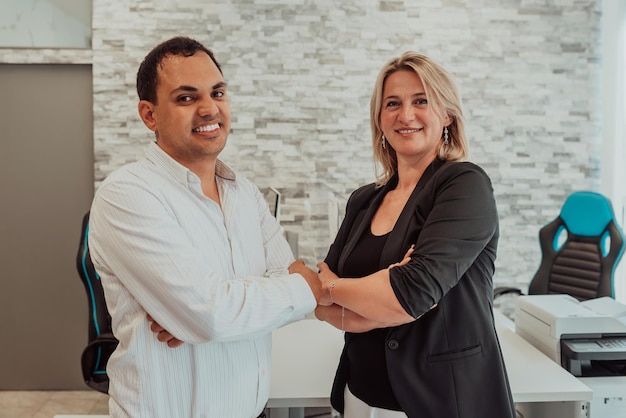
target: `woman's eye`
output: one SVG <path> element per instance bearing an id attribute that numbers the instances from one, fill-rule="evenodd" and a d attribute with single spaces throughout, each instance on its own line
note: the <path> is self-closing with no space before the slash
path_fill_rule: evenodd
<path id="1" fill-rule="evenodd" d="M 386 104 L 387 109 L 388 108 L 398 106 L 398 102 L 394 101 L 391 101 Z"/>
<path id="2" fill-rule="evenodd" d="M 428 103 L 427 99 L 418 99 L 417 101 L 416 99 L 416 104 L 421 105 L 427 105 Z"/>

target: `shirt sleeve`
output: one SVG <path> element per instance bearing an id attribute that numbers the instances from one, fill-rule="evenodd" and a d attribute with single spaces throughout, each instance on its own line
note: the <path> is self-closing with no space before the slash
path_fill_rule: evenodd
<path id="1" fill-rule="evenodd" d="M 261 214 L 261 231 L 265 248 L 258 250 L 266 254 L 265 260 L 255 257 L 256 249 L 251 256 L 238 259 L 237 263 L 267 263 L 267 272 L 239 276 L 223 273 L 236 271 L 229 245 L 214 245 L 213 251 L 204 251 L 196 246 L 189 238 L 190 231 L 182 227 L 171 206 L 149 183 L 138 181 L 111 181 L 101 186 L 92 205 L 89 242 L 93 260 L 106 288 L 119 290 L 119 294 L 106 296 L 126 298 L 128 303 L 136 303 L 178 339 L 190 343 L 201 343 L 255 338 L 283 325 L 301 318 L 314 309 L 315 300 L 302 276 L 287 274 L 286 266 L 293 257 L 286 241 L 280 236 L 280 227 Z M 258 206 L 251 208 L 251 218 L 261 210 Z M 232 240 L 242 241 L 243 236 L 228 236 Z M 215 204 L 216 219 L 220 219 L 219 207 Z M 121 304 L 122 300 L 115 300 L 112 304 Z"/>

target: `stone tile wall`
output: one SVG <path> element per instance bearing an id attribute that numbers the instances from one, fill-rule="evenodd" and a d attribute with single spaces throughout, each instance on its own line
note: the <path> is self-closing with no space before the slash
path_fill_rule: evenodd
<path id="1" fill-rule="evenodd" d="M 185 35 L 197 38 L 214 50 L 229 84 L 234 127 L 222 158 L 262 187 L 273 186 L 283 193 L 282 219 L 285 229 L 299 233 L 299 255 L 311 265 L 325 256 L 333 226 L 328 225 L 330 198 L 342 207 L 349 192 L 374 178 L 368 117 L 369 98 L 378 70 L 387 60 L 409 49 L 434 57 L 455 75 L 464 98 L 473 161 L 482 165 L 492 177 L 501 219 L 501 236 L 496 283 L 525 287 L 539 263 L 538 229 L 556 215 L 566 196 L 575 189 L 599 189 L 600 123 L 598 116 L 600 12 L 597 0 L 435 0 L 431 1 L 403 0 L 237 0 L 228 2 L 204 0 L 117 1 L 93 0 L 94 119 L 97 181 L 101 180 L 112 170 L 141 156 L 152 137 L 137 117 L 134 81 L 138 64 L 153 45 L 174 35 Z"/>
<path id="2" fill-rule="evenodd" d="M 485 167 L 493 181 L 501 222 L 501 235 L 495 284 L 526 287 L 539 263 L 538 229 L 555 216 L 568 193 L 581 189 L 599 190 L 601 146 L 600 99 L 600 3 L 595 0 L 239 0 L 139 0 L 131 2 L 94 0 L 92 52 L 94 79 L 95 170 L 97 183 L 119 166 L 141 157 L 153 136 L 142 124 L 136 113 L 135 72 L 144 55 L 158 42 L 179 34 L 197 38 L 215 51 L 229 85 L 234 126 L 223 159 L 262 188 L 273 186 L 283 193 L 282 222 L 285 228 L 299 234 L 299 254 L 311 266 L 324 257 L 336 225 L 328 225 L 351 190 L 374 179 L 368 116 L 369 98 L 378 70 L 387 60 L 411 49 L 433 57 L 455 75 L 464 98 L 472 160 Z"/>

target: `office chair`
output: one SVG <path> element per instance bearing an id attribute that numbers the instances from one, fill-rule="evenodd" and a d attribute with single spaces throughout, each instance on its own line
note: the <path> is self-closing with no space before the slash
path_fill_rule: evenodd
<path id="1" fill-rule="evenodd" d="M 624 252 L 624 234 L 616 221 L 610 200 L 601 194 L 587 191 L 578 191 L 571 194 L 566 200 L 557 218 L 540 229 L 539 238 L 542 255 L 540 266 L 530 283 L 528 294 L 568 294 L 581 301 L 606 296 L 614 298 L 614 272 Z M 500 287 L 494 290 L 494 299 L 507 293 L 522 294 L 518 288 Z"/>
<path id="2" fill-rule="evenodd" d="M 83 217 L 81 234 L 77 257 L 77 269 L 85 287 L 87 293 L 89 308 L 88 343 L 81 354 L 81 365 L 84 381 L 89 387 L 103 393 L 108 393 L 109 381 L 106 369 L 108 359 L 117 346 L 118 340 L 114 337 L 111 327 L 111 318 L 106 305 L 103 290 L 99 276 L 95 270 L 90 256 L 88 244 L 89 222 L 89 211 Z"/>

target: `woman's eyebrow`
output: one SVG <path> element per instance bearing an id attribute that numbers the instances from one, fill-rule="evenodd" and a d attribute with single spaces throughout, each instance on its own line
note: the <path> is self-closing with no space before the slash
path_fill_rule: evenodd
<path id="1" fill-rule="evenodd" d="M 419 97 L 426 96 L 426 93 L 424 92 L 416 92 L 418 93 L 414 93 L 411 97 Z M 384 96 L 383 100 L 393 99 L 397 99 L 400 97 L 396 95 L 394 95 Z"/>

